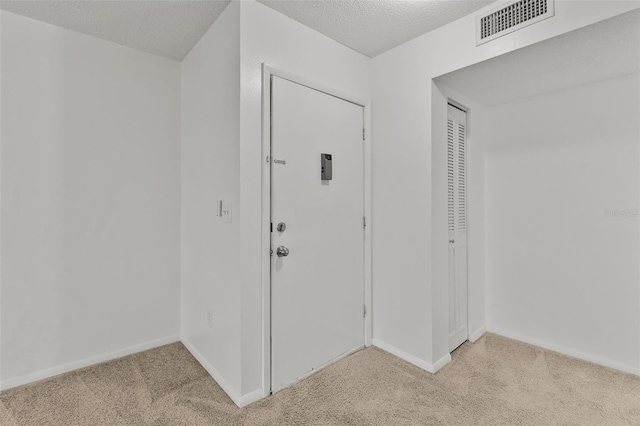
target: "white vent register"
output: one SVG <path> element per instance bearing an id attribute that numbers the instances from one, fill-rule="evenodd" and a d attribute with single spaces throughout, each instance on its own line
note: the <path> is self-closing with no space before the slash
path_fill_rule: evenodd
<path id="1" fill-rule="evenodd" d="M 476 39 L 476 45 L 480 45 L 548 18 L 554 16 L 554 0 L 519 0 L 477 18 Z"/>

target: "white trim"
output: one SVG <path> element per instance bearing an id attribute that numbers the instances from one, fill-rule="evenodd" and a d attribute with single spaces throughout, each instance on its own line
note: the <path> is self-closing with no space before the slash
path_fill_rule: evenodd
<path id="1" fill-rule="evenodd" d="M 447 354 L 433 364 L 431 372 L 435 374 L 436 373 L 450 362 L 451 362 L 452 358 L 449 352 Z"/>
<path id="2" fill-rule="evenodd" d="M 485 326 L 483 326 L 478 329 L 470 334 L 468 340 L 472 343 L 474 343 L 479 339 L 485 334 L 486 334 L 487 330 Z"/>
<path id="3" fill-rule="evenodd" d="M 224 391 L 235 404 L 240 408 L 244 407 L 263 398 L 263 389 L 257 389 L 247 394 L 240 396 L 227 381 L 199 351 L 195 347 L 188 339 L 182 337 L 181 342 L 194 357 Z"/>
<path id="4" fill-rule="evenodd" d="M 188 339 L 182 337 L 181 342 L 194 357 L 225 392 L 236 405 L 240 406 L 241 398 L 224 378 L 213 366 L 195 347 Z"/>
<path id="5" fill-rule="evenodd" d="M 179 337 L 177 334 L 162 338 L 99 355 L 38 371 L 2 381 L 0 387 L 2 391 L 19 386 L 49 378 L 90 366 L 102 363 L 126 356 L 152 349 L 179 341 Z"/>
<path id="6" fill-rule="evenodd" d="M 364 146 L 364 206 L 366 222 L 366 226 L 364 230 L 364 301 L 367 309 L 364 323 L 365 327 L 364 334 L 365 332 L 364 341 L 365 347 L 372 346 L 372 326 L 373 312 L 372 289 L 372 225 L 373 221 L 372 214 L 372 150 L 371 136 L 372 134 L 371 117 L 371 102 L 365 102 L 363 106 L 365 135 Z"/>
<path id="7" fill-rule="evenodd" d="M 250 404 L 259 400 L 263 399 L 263 389 L 257 389 L 253 391 L 240 397 L 240 404 L 237 404 L 239 408 L 242 408 Z"/>
<path id="8" fill-rule="evenodd" d="M 271 196 L 270 168 L 266 160 L 270 156 L 271 140 L 270 124 L 271 110 L 271 77 L 276 76 L 290 81 L 331 95 L 363 107 L 365 132 L 364 149 L 364 197 L 365 201 L 364 212 L 367 222 L 365 230 L 364 252 L 364 302 L 367 307 L 367 314 L 365 318 L 364 340 L 365 346 L 370 346 L 372 342 L 372 240 L 371 225 L 372 221 L 371 188 L 372 177 L 371 172 L 371 105 L 369 101 L 335 89 L 324 84 L 275 68 L 263 62 L 262 67 L 262 215 L 262 297 L 263 337 L 262 342 L 263 376 L 262 380 L 263 398 L 271 394 L 271 286 L 270 228 Z"/>
<path id="9" fill-rule="evenodd" d="M 266 64 L 262 64 L 262 156 L 261 160 L 262 166 L 262 199 L 261 203 L 262 209 L 262 244 L 260 248 L 262 252 L 262 371 L 262 396 L 266 398 L 271 394 L 271 253 L 271 167 L 264 167 L 267 162 L 267 157 L 271 159 L 271 70 Z"/>
<path id="10" fill-rule="evenodd" d="M 270 253 L 271 247 L 270 222 L 271 178 L 270 167 L 265 167 L 267 157 L 271 158 L 271 131 L 270 127 L 271 101 L 271 70 L 266 64 L 262 64 L 262 155 L 261 159 L 262 167 L 262 188 L 261 211 L 262 219 L 261 232 L 262 242 L 261 246 L 262 256 L 262 278 L 261 282 L 262 290 L 262 358 L 263 362 L 262 367 L 263 376 L 262 381 L 263 397 L 269 396 L 271 392 L 271 352 L 270 348 L 271 334 L 271 257 Z"/>
<path id="11" fill-rule="evenodd" d="M 518 333 L 498 328 L 491 326 L 487 327 L 488 332 L 529 344 L 552 351 L 596 364 L 615 369 L 624 372 L 640 376 L 640 368 L 626 365 L 619 362 L 607 359 L 602 357 L 548 342 L 543 340 L 524 336 Z"/>
<path id="12" fill-rule="evenodd" d="M 323 83 L 280 69 L 273 67 L 266 63 L 262 63 L 263 77 L 269 77 L 263 80 L 269 82 L 272 75 L 281 78 L 326 94 L 336 97 L 363 107 L 367 107 L 370 103 L 369 101 L 340 90 L 334 88 Z M 263 85 L 263 91 L 265 88 Z"/>
<path id="13" fill-rule="evenodd" d="M 438 371 L 451 361 L 451 355 L 447 354 L 439 360 L 432 364 L 393 346 L 374 338 L 372 341 L 373 345 L 402 359 L 430 373 L 435 373 Z"/>

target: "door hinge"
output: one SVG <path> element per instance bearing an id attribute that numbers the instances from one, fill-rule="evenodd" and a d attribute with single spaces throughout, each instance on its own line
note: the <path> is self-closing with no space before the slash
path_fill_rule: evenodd
<path id="1" fill-rule="evenodd" d="M 367 129 L 363 128 L 363 141 L 367 140 L 366 139 L 366 130 Z"/>
<path id="2" fill-rule="evenodd" d="M 367 312 L 367 308 L 366 305 L 363 305 L 363 317 L 366 317 Z"/>
<path id="3" fill-rule="evenodd" d="M 363 216 L 363 228 L 366 229 L 366 217 Z"/>

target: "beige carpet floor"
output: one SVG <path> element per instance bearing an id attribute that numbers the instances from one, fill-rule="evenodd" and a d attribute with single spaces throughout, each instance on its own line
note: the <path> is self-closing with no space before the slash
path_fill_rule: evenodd
<path id="1" fill-rule="evenodd" d="M 453 361 L 434 376 L 377 348 L 368 348 L 337 362 L 296 385 L 243 409 L 238 409 L 181 344 L 173 344 L 0 393 L 0 424 L 4 426 L 31 425 L 226 425 L 573 425 L 640 425 L 640 378 L 595 365 L 488 333 L 474 344 L 466 343 L 453 354 Z"/>

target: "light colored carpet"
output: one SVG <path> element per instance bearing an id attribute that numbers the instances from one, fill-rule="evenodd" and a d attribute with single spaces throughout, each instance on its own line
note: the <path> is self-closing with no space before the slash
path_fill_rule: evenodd
<path id="1" fill-rule="evenodd" d="M 466 343 L 453 354 L 453 361 L 434 376 L 377 348 L 365 349 L 328 367 L 296 385 L 243 409 L 239 410 L 180 343 L 173 344 L 0 393 L 0 425 L 190 425 L 550 425 L 640 425 L 640 378 L 595 365 L 488 333 L 475 344 Z"/>

